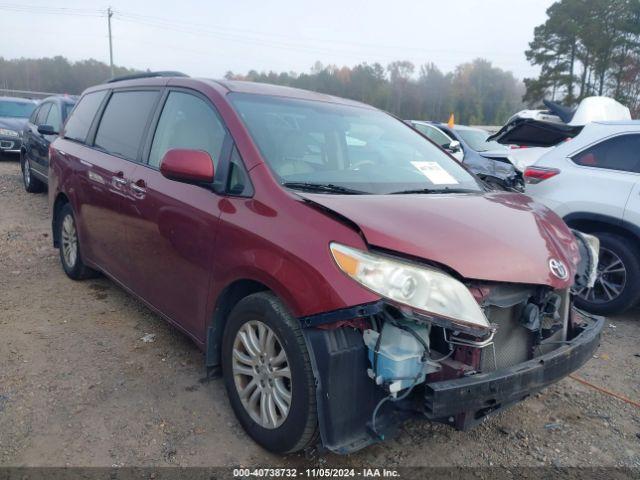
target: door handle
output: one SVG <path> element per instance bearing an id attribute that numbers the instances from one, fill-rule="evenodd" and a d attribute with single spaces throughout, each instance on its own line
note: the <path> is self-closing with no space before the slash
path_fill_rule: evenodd
<path id="1" fill-rule="evenodd" d="M 136 192 L 139 193 L 146 193 L 146 189 L 143 187 L 137 184 L 131 184 L 131 189 Z"/>
<path id="2" fill-rule="evenodd" d="M 142 199 L 145 197 L 146 191 L 146 185 L 144 181 L 145 180 L 140 179 L 134 183 L 133 181 L 130 186 L 133 193 L 133 196 L 138 199 Z"/>

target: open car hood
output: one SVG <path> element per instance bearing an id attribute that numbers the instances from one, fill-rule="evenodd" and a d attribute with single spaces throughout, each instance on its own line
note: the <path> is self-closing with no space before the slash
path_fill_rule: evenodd
<path id="1" fill-rule="evenodd" d="M 512 116 L 500 130 L 489 138 L 503 144 L 538 147 L 551 147 L 577 135 L 587 123 L 599 121 L 625 121 L 632 120 L 629 109 L 612 98 L 606 97 L 588 97 L 583 99 L 577 107 L 572 109 L 551 101 L 545 100 L 544 103 L 548 110 L 523 110 Z"/>
<path id="2" fill-rule="evenodd" d="M 295 192 L 306 200 L 347 218 L 358 226 L 370 246 L 446 266 L 465 278 L 489 281 L 548 285 L 554 288 L 568 288 L 573 282 L 579 257 L 578 249 L 572 233 L 557 215 L 524 195 L 511 193 L 464 194 L 370 195 L 338 195 Z M 562 260 L 570 273 L 564 281 L 554 276 L 548 266 L 551 259 Z"/>
<path id="3" fill-rule="evenodd" d="M 495 134 L 488 138 L 502 144 L 535 147 L 549 147 L 554 146 L 568 139 L 575 137 L 582 129 L 582 127 L 573 127 L 565 124 L 542 120 L 538 120 L 530 118 L 515 118 L 511 122 L 504 126 Z"/>

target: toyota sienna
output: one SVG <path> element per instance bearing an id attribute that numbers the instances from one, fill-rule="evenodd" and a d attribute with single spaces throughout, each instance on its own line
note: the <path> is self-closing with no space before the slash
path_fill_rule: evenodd
<path id="1" fill-rule="evenodd" d="M 312 92 L 257 83 L 193 79 L 176 73 L 148 73 L 86 89 L 50 150 L 49 192 L 54 242 L 66 274 L 76 281 L 102 272 L 187 335 L 203 350 L 209 375 L 222 374 L 232 408 L 249 436 L 267 449 L 280 453 L 297 451 L 320 442 L 334 452 L 347 453 L 388 437 L 405 419 L 416 415 L 464 430 L 569 374 L 589 359 L 597 348 L 603 321 L 573 307 L 574 292 L 595 282 L 598 239 L 570 230 L 553 212 L 520 193 L 488 192 L 479 180 L 439 147 L 400 120 L 364 104 Z"/>

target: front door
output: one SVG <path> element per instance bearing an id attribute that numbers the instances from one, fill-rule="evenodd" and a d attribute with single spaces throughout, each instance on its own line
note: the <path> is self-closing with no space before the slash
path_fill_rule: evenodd
<path id="1" fill-rule="evenodd" d="M 214 163 L 214 169 L 221 157 L 227 133 L 220 118 L 208 100 L 185 91 L 177 90 L 168 93 L 149 147 L 148 162 L 137 167 L 133 173 L 130 199 L 126 205 L 127 227 L 131 259 L 132 285 L 133 290 L 197 339 L 204 340 L 204 321 L 211 277 L 215 240 L 220 213 L 219 206 L 220 199 L 211 189 L 169 180 L 159 172 L 160 161 L 168 150 L 175 148 L 199 149 L 210 153 Z"/>

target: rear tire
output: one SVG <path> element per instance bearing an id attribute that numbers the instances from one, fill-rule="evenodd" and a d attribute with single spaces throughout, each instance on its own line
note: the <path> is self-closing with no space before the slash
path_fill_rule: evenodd
<path id="1" fill-rule="evenodd" d="M 306 345 L 299 323 L 286 309 L 279 299 L 269 292 L 259 292 L 242 299 L 231 312 L 224 332 L 222 348 L 222 362 L 225 384 L 231 405 L 239 421 L 249 436 L 266 449 L 278 453 L 288 453 L 302 450 L 316 443 L 318 439 L 318 425 L 315 390 L 315 381 Z M 249 337 L 255 340 L 246 347 Z M 239 395 L 242 391 L 244 400 Z"/>
<path id="2" fill-rule="evenodd" d="M 621 236 L 609 233 L 593 233 L 600 239 L 600 260 L 598 268 L 598 278 L 593 289 L 581 292 L 581 296 L 576 296 L 575 301 L 576 306 L 592 313 L 604 315 L 609 315 L 622 313 L 636 305 L 640 299 L 640 252 L 629 240 Z M 619 293 L 610 298 L 611 294 L 618 290 Z"/>
<path id="3" fill-rule="evenodd" d="M 45 184 L 33 176 L 30 166 L 30 162 L 21 151 L 20 157 L 20 161 L 22 174 L 23 183 L 26 191 L 30 193 L 39 193 L 45 190 Z"/>
<path id="4" fill-rule="evenodd" d="M 74 280 L 81 280 L 96 277 L 99 273 L 86 266 L 82 260 L 75 218 L 71 205 L 67 202 L 61 209 L 59 213 L 56 227 L 57 229 L 57 237 L 59 241 L 59 249 L 62 266 L 68 277 Z"/>

